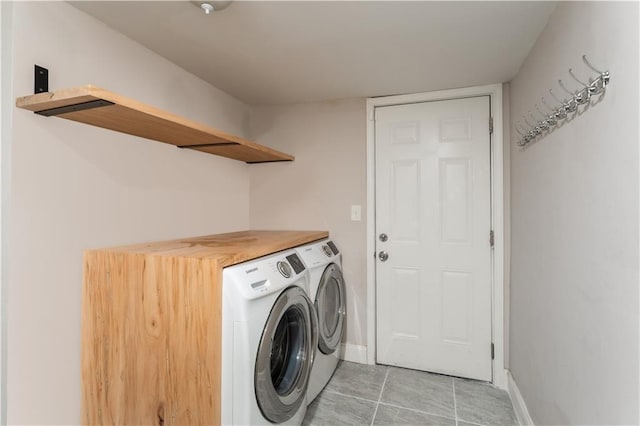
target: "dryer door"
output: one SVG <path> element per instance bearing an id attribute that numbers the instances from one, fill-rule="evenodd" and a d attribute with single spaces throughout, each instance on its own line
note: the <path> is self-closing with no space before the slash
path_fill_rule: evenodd
<path id="1" fill-rule="evenodd" d="M 343 276 L 338 265 L 331 263 L 324 271 L 320 281 L 316 295 L 315 305 L 318 318 L 318 345 L 323 354 L 332 354 L 338 347 L 342 338 L 344 320 L 346 312 L 346 293 Z"/>
<path id="2" fill-rule="evenodd" d="M 312 303 L 300 287 L 289 287 L 276 300 L 265 326 L 258 349 L 255 371 L 255 391 L 258 405 L 265 418 L 274 423 L 282 423 L 293 417 L 305 400 L 305 396 L 317 341 L 317 329 L 316 318 Z"/>

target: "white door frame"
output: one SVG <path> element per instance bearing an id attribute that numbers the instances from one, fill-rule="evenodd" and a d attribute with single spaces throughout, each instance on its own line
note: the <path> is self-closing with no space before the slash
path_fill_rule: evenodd
<path id="1" fill-rule="evenodd" d="M 367 213 L 366 218 L 367 238 L 367 362 L 375 365 L 376 355 L 376 337 L 375 236 L 375 130 L 374 112 L 377 107 L 482 96 L 490 96 L 491 112 L 493 119 L 493 132 L 491 136 L 491 191 L 492 195 L 491 206 L 492 210 L 491 217 L 495 243 L 492 253 L 491 278 L 492 288 L 492 340 L 494 344 L 493 375 L 493 384 L 503 389 L 507 388 L 507 372 L 504 366 L 504 275 L 505 257 L 504 230 L 503 117 L 502 84 L 490 85 L 384 97 L 367 99 Z"/>
<path id="2" fill-rule="evenodd" d="M 13 3 L 0 1 L 0 142 L 0 279 L 0 425 L 7 425 L 7 367 L 8 363 L 7 324 L 7 298 L 9 257 L 8 242 L 9 232 L 8 217 L 10 194 L 10 172 L 13 104 L 13 16 Z"/>

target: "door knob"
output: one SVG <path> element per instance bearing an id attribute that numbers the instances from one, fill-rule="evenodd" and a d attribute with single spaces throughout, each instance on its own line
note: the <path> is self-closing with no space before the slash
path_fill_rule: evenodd
<path id="1" fill-rule="evenodd" d="M 382 252 L 379 252 L 378 256 L 380 260 L 380 261 L 385 262 L 389 257 L 388 253 L 384 251 L 380 251 Z"/>
<path id="2" fill-rule="evenodd" d="M 379 236 L 379 240 L 382 242 L 386 242 L 388 239 L 388 238 L 387 234 L 383 233 L 382 232 Z"/>

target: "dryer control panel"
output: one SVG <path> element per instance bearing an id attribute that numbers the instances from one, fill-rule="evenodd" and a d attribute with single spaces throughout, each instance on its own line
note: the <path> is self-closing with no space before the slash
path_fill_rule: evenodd
<path id="1" fill-rule="evenodd" d="M 327 240 L 327 246 L 330 248 L 334 255 L 338 255 L 339 254 L 339 250 L 338 249 L 334 242 L 329 240 L 328 242 Z"/>
<path id="2" fill-rule="evenodd" d="M 326 240 L 300 247 L 296 249 L 302 258 L 303 262 L 309 268 L 320 267 L 329 263 L 333 262 L 336 257 L 340 255 L 337 246 L 330 240 Z"/>

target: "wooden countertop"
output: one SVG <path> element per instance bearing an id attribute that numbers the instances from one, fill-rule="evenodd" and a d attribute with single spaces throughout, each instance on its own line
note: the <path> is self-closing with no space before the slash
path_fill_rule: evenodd
<path id="1" fill-rule="evenodd" d="M 164 241 L 101 249 L 90 251 L 136 254 L 145 254 L 163 257 L 168 256 L 176 258 L 204 259 L 216 261 L 221 268 L 232 265 L 328 237 L 328 231 L 266 231 L 252 230 L 245 231 Z"/>

